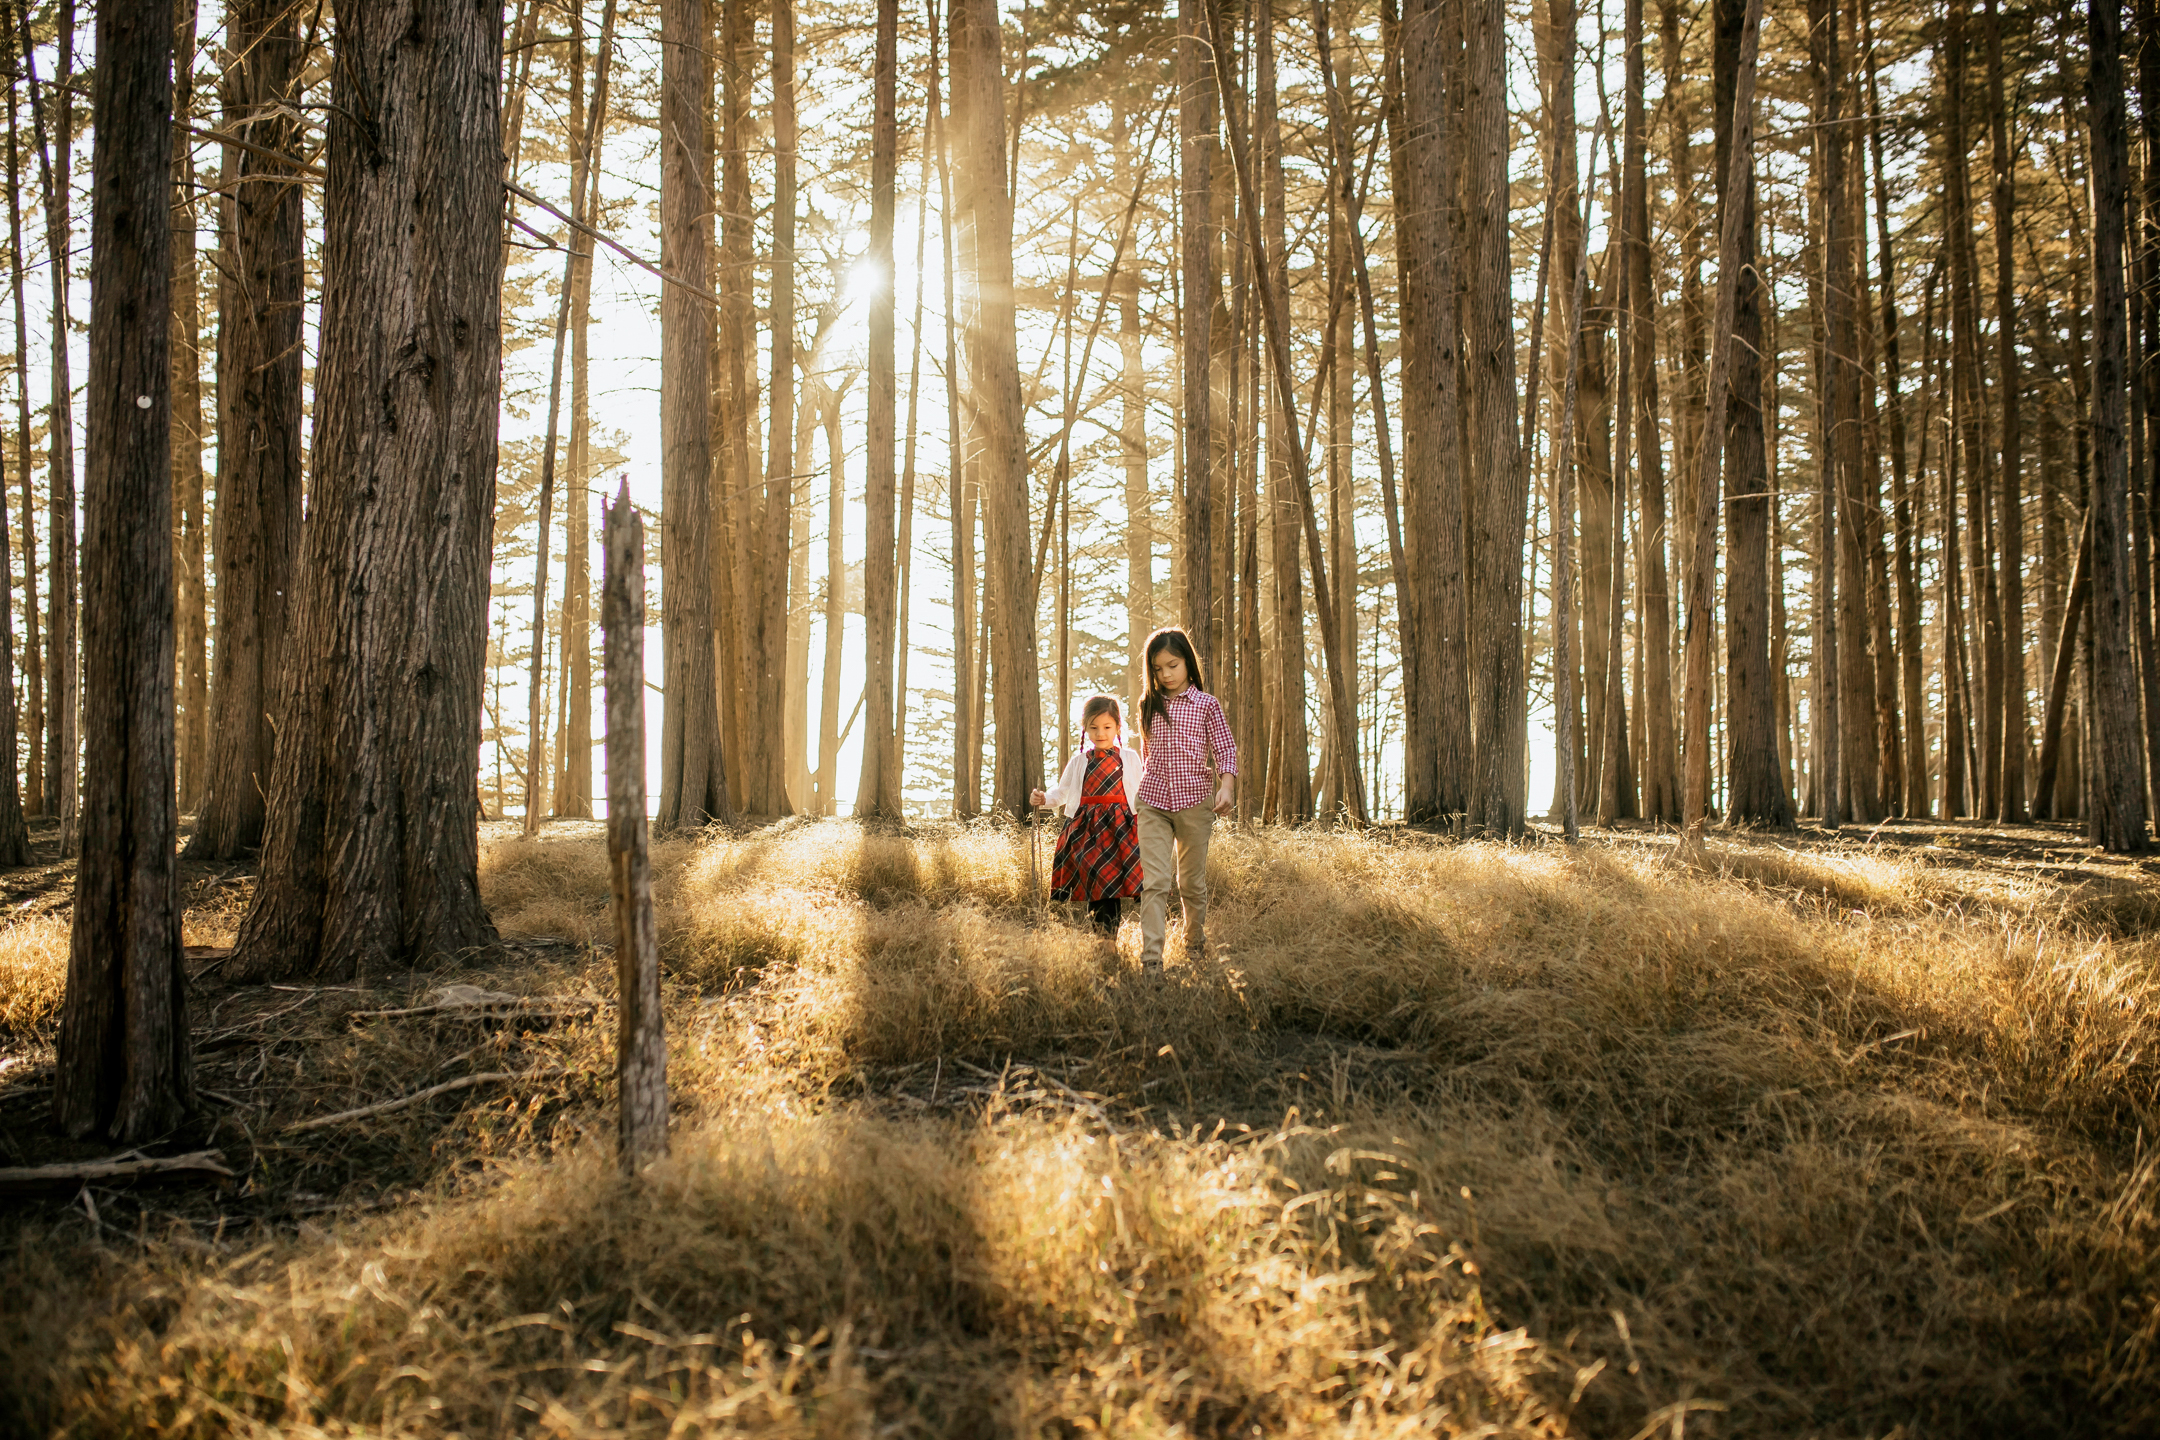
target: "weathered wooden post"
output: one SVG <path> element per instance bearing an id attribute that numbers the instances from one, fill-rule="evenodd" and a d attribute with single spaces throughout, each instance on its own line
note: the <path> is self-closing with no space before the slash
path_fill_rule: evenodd
<path id="1" fill-rule="evenodd" d="M 619 1016 L 617 1068 L 620 1091 L 619 1153 L 622 1172 L 631 1176 L 667 1151 L 666 1046 L 648 860 L 648 829 L 645 809 L 644 676 L 644 582 L 642 521 L 629 500 L 626 477 L 613 504 L 603 504 L 604 575 L 602 609 L 609 854 L 616 941 Z"/>

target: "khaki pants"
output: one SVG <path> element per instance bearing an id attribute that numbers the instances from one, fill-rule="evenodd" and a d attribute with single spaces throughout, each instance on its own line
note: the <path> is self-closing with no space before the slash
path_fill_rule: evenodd
<path id="1" fill-rule="evenodd" d="M 1143 966 L 1160 966 L 1163 954 L 1168 898 L 1175 891 L 1182 901 L 1188 953 L 1196 953 L 1204 947 L 1208 892 L 1206 862 L 1215 814 L 1206 802 L 1177 811 L 1166 811 L 1144 804 L 1136 807 L 1137 832 L 1144 878 L 1140 906 Z"/>

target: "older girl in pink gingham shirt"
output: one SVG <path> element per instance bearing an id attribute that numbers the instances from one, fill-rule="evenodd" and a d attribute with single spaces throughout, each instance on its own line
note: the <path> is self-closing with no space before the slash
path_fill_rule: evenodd
<path id="1" fill-rule="evenodd" d="M 1205 690 L 1198 659 L 1186 631 L 1170 626 L 1151 635 L 1144 651 L 1149 686 L 1140 708 L 1142 751 L 1147 769 L 1137 797 L 1136 816 L 1144 879 L 1141 899 L 1142 971 L 1152 978 L 1161 976 L 1168 898 L 1174 890 L 1182 901 L 1188 958 L 1197 960 L 1204 954 L 1207 899 L 1206 862 L 1214 819 L 1233 808 L 1237 757 L 1235 742 L 1217 700 Z"/>

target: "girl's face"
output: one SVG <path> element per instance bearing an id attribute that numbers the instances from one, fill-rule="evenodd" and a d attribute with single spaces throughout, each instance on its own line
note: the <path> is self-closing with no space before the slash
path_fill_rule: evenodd
<path id="1" fill-rule="evenodd" d="M 1099 749 L 1109 749 L 1116 745 L 1120 732 L 1118 721 L 1105 711 L 1086 721 L 1085 732 L 1092 745 Z"/>
<path id="2" fill-rule="evenodd" d="M 1189 683 L 1185 660 L 1172 649 L 1167 647 L 1159 652 L 1152 663 L 1152 673 L 1158 687 L 1171 694 L 1181 693 Z"/>

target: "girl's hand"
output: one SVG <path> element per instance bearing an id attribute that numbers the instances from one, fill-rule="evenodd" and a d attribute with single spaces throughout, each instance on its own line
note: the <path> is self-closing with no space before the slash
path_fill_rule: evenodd
<path id="1" fill-rule="evenodd" d="M 1031 803 L 1038 808 L 1046 805 L 1047 801 L 1046 793 L 1042 789 L 1031 790 Z"/>

